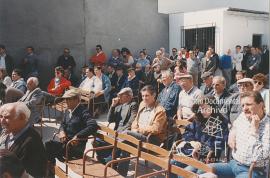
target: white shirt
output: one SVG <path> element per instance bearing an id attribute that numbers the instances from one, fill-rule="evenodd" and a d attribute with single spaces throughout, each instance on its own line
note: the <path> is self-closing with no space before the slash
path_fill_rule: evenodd
<path id="1" fill-rule="evenodd" d="M 199 100 L 203 95 L 202 91 L 197 88 L 198 87 L 193 86 L 187 93 L 185 90 L 181 90 L 181 92 L 179 94 L 179 107 L 181 110 L 181 111 L 183 118 L 188 119 L 194 114 L 191 109 L 194 103 L 199 102 Z"/>
<path id="2" fill-rule="evenodd" d="M 242 71 L 242 64 L 241 63 L 243 59 L 243 53 L 234 53 L 233 56 L 232 60 L 233 68 L 234 69 L 235 67 L 236 71 Z"/>
<path id="3" fill-rule="evenodd" d="M 270 156 L 269 151 L 270 153 L 270 117 L 266 115 L 260 122 L 259 125 L 258 133 L 256 135 L 252 134 L 251 129 L 251 120 L 247 119 L 244 113 L 241 113 L 238 118 L 234 121 L 232 131 L 235 132 L 236 138 L 236 149 L 232 151 L 232 157 L 237 161 L 244 165 L 245 165 L 249 166 L 252 162 L 256 162 L 256 167 L 261 167 L 266 166 L 268 161 L 269 161 Z"/>
<path id="4" fill-rule="evenodd" d="M 83 89 L 84 90 L 96 93 L 102 90 L 102 82 L 98 77 L 94 76 L 93 76 L 89 79 L 87 76 L 80 85 L 79 88 Z"/>
<path id="5" fill-rule="evenodd" d="M 6 69 L 5 60 L 6 55 L 5 53 L 2 57 L 1 55 L 0 62 L 0 68 L 2 69 Z"/>

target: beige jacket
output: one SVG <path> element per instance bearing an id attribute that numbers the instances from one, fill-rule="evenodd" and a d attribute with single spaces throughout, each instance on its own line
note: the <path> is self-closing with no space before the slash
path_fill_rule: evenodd
<path id="1" fill-rule="evenodd" d="M 167 122 L 166 114 L 165 110 L 159 103 L 155 103 L 154 110 L 154 114 L 152 118 L 151 119 L 150 125 L 146 128 L 139 128 L 138 122 L 139 124 L 139 118 L 140 114 L 143 110 L 146 107 L 144 102 L 141 102 L 139 108 L 138 112 L 134 121 L 132 124 L 131 129 L 131 131 L 136 131 L 136 130 L 140 133 L 144 135 L 148 135 L 150 134 L 158 136 L 160 139 L 160 141 L 162 141 L 166 138 Z"/>

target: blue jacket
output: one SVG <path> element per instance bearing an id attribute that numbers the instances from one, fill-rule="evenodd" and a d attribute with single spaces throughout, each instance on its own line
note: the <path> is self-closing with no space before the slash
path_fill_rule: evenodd
<path id="1" fill-rule="evenodd" d="M 106 102 L 108 102 L 110 97 L 111 85 L 111 83 L 109 77 L 103 74 L 102 75 L 102 88 L 104 92 L 104 97 Z"/>
<path id="2" fill-rule="evenodd" d="M 223 55 L 220 59 L 220 66 L 218 66 L 222 69 L 232 69 L 232 57 L 228 55 Z"/>
<path id="3" fill-rule="evenodd" d="M 157 99 L 161 105 L 165 108 L 167 117 L 172 117 L 176 114 L 177 110 L 179 94 L 181 90 L 180 86 L 178 85 L 174 82 L 172 82 L 169 86 L 164 88 L 160 93 L 158 96 L 158 99 Z"/>

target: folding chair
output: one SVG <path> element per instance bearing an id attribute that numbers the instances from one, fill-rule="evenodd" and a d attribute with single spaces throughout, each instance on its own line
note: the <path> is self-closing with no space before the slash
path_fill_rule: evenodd
<path id="1" fill-rule="evenodd" d="M 107 177 L 107 170 L 108 166 L 112 166 L 115 163 L 123 162 L 129 160 L 135 159 L 135 173 L 134 177 L 137 177 L 138 167 L 140 154 L 141 152 L 141 146 L 142 142 L 134 137 L 126 134 L 122 134 L 120 132 L 117 136 L 117 143 L 116 147 L 122 151 L 128 152 L 130 154 L 134 156 L 132 156 L 113 160 L 107 163 L 105 168 L 104 175 L 105 178 Z M 132 145 L 129 144 L 131 143 Z"/>
<path id="2" fill-rule="evenodd" d="M 155 176 L 161 174 L 165 174 L 165 178 L 169 178 L 170 158 L 169 160 L 170 152 L 158 146 L 148 143 L 142 143 L 142 145 L 141 158 L 148 162 L 148 161 L 162 168 L 162 170 L 157 171 L 139 176 L 138 178 L 147 178 L 151 176 Z"/>
<path id="3" fill-rule="evenodd" d="M 99 147 L 95 147 L 85 151 L 85 152 L 82 159 L 74 160 L 68 160 L 68 152 L 66 152 L 66 156 L 65 165 L 66 165 L 64 173 L 68 176 L 72 173 L 74 177 L 74 173 L 77 177 L 103 177 L 104 175 L 105 166 L 101 163 L 94 159 L 94 155 L 95 151 L 108 149 L 112 149 L 112 156 L 114 160 L 115 158 L 116 140 L 117 136 L 117 132 L 114 131 L 104 126 L 100 126 L 100 128 L 97 133 L 97 134 L 90 138 L 94 139 L 94 143 L 95 142 L 97 138 L 98 138 L 110 144 L 112 144 L 111 145 Z M 108 168 L 107 171 L 109 176 L 122 177 L 114 170 L 112 168 Z M 87 154 L 91 151 L 93 151 L 93 154 L 91 158 L 87 157 Z M 58 168 L 56 168 L 56 174 L 61 175 L 59 172 Z M 68 148 L 72 141 L 71 140 L 67 145 Z"/>

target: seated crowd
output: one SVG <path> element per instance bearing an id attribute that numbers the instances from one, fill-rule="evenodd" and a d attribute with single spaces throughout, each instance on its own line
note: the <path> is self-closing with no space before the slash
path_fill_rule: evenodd
<path id="1" fill-rule="evenodd" d="M 0 45 L 0 58 L 6 62 L 0 64 L 0 99 L 2 105 L 0 109 L 0 161 L 9 155 L 11 161 L 23 165 L 15 171 L 8 169 L 0 170 L 1 175 L 17 175 L 28 174 L 34 177 L 54 176 L 55 159 L 65 161 L 66 145 L 72 140 L 68 153 L 70 159 L 82 158 L 88 137 L 95 134 L 99 128 L 96 120 L 101 113 L 105 111 L 104 102 L 109 106 L 107 117 L 109 124 L 114 123 L 114 130 L 134 137 L 144 142 L 148 142 L 174 152 L 200 161 L 214 168 L 217 177 L 247 177 L 252 166 L 253 178 L 263 178 L 269 174 L 270 130 L 269 101 L 269 52 L 266 47 L 258 48 L 247 46 L 241 52 L 241 46 L 237 45 L 234 53 L 230 50 L 220 57 L 215 53 L 213 45 L 209 47 L 205 54 L 196 47 L 191 50 L 173 48 L 171 57 L 162 47 L 156 51 L 155 59 L 148 55 L 146 49 L 139 52 L 139 59 L 134 58 L 129 49 L 125 48 L 112 50 L 112 54 L 109 59 L 103 50 L 101 45 L 96 45 L 96 54 L 89 58 L 89 66 L 83 66 L 79 79 L 75 71 L 76 61 L 71 55 L 69 49 L 65 47 L 63 55 L 58 58 L 54 71 L 55 77 L 50 80 L 46 91 L 42 91 L 39 87 L 37 64 L 38 60 L 33 47 L 27 47 L 27 53 L 20 68 L 15 68 L 11 56 L 6 53 L 5 46 Z M 42 139 L 33 126 L 42 120 L 40 106 L 46 104 L 50 106 L 56 104 L 57 97 L 67 104 L 58 136 L 59 140 L 51 140 L 43 144 Z M 112 160 L 112 150 L 97 150 L 97 160 L 104 164 Z M 120 163 L 113 168 L 123 176 L 127 176 L 129 168 L 129 160 Z M 179 161 L 172 160 L 171 164 L 199 174 L 204 172 Z M 118 149 L 115 156 L 122 158 L 128 157 L 129 153 Z M 110 144 L 102 140 L 97 140 L 96 147 L 105 146 Z M 85 105 L 83 93 L 87 94 L 89 101 Z M 184 125 L 177 125 L 177 120 L 186 121 Z M 170 178 L 178 176 L 170 173 Z M 101 103 L 95 108 L 95 103 Z M 177 128 L 183 128 L 182 132 Z"/>

